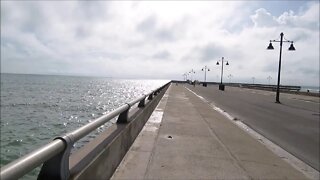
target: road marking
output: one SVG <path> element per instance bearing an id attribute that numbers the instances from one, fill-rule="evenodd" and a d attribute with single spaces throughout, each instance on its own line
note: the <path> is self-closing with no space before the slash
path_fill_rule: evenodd
<path id="1" fill-rule="evenodd" d="M 308 100 L 301 99 L 295 98 L 287 98 L 290 99 L 300 101 L 311 103 L 316 103 L 316 104 L 320 103 L 320 102 L 316 102 Z"/>
<path id="2" fill-rule="evenodd" d="M 226 117 L 233 123 L 239 127 L 261 143 L 270 150 L 282 159 L 288 163 L 296 169 L 301 172 L 307 177 L 311 179 L 318 180 L 320 179 L 320 175 L 319 171 L 318 171 L 302 161 L 293 155 L 271 141 L 251 128 L 249 127 L 241 121 L 237 121 L 235 120 L 236 118 L 232 116 L 222 109 L 218 107 L 193 91 L 186 87 L 185 88 L 198 97 L 204 102 L 209 104 L 212 108 Z"/>

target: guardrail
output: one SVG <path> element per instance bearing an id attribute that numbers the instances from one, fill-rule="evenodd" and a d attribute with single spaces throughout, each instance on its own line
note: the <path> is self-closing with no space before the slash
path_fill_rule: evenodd
<path id="1" fill-rule="evenodd" d="M 276 85 L 272 85 L 258 84 L 241 84 L 241 87 L 247 88 L 260 89 L 276 91 L 277 87 Z M 300 91 L 301 87 L 299 86 L 294 86 L 284 85 L 280 85 L 279 87 L 281 91 Z"/>
<path id="2" fill-rule="evenodd" d="M 71 150 L 75 142 L 76 142 L 112 119 L 118 115 L 117 124 L 121 124 L 128 123 L 128 119 L 130 108 L 134 105 L 138 103 L 138 108 L 142 109 L 146 106 L 146 101 L 150 102 L 164 89 L 171 83 L 169 82 L 164 85 L 149 93 L 130 102 L 125 104 L 109 113 L 100 117 L 89 123 L 63 136 L 57 137 L 51 142 L 12 162 L 8 164 L 1 168 L 1 172 L 0 177 L 1 180 L 13 179 L 17 179 L 23 176 L 35 168 L 40 166 L 43 162 L 43 165 L 39 174 L 38 179 L 67 179 L 70 177 L 69 160 Z"/>
<path id="3" fill-rule="evenodd" d="M 232 83 L 224 82 L 223 84 L 227 86 L 241 87 L 246 88 L 258 89 L 267 90 L 276 91 L 277 86 L 275 85 L 257 84 L 238 83 Z M 301 86 L 282 85 L 279 87 L 281 91 L 287 91 L 292 92 L 290 91 L 298 92 L 301 90 Z M 205 84 L 210 84 L 217 85 L 221 83 L 219 82 L 204 82 L 200 81 L 196 83 L 202 84 L 207 83 Z M 185 81 L 173 80 L 170 82 L 175 83 L 187 83 L 191 84 L 192 82 L 188 80 L 189 81 Z"/>

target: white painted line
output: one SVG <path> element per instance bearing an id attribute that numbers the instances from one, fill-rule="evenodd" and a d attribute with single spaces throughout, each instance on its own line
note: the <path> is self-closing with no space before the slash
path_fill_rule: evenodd
<path id="1" fill-rule="evenodd" d="M 306 102 L 310 103 L 314 103 L 319 104 L 320 102 L 316 102 L 308 100 L 301 99 L 295 98 L 288 98 L 292 100 L 293 100 Z"/>
<path id="2" fill-rule="evenodd" d="M 319 171 L 318 171 L 302 161 L 293 155 L 271 141 L 251 128 L 247 126 L 247 125 L 240 121 L 235 121 L 233 117 L 225 111 L 211 103 L 201 96 L 197 94 L 188 88 L 186 86 L 185 88 L 198 97 L 204 102 L 209 104 L 212 108 L 226 117 L 233 123 L 235 124 L 250 135 L 261 143 L 278 156 L 294 167 L 296 169 L 301 172 L 307 177 L 311 179 L 318 180 L 320 179 L 320 175 Z"/>

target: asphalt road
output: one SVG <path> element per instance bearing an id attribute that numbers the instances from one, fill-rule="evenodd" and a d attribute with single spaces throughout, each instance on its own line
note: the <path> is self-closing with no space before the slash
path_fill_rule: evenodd
<path id="1" fill-rule="evenodd" d="M 320 101 L 319 97 L 314 97 L 281 93 L 280 94 L 280 104 L 275 103 L 275 92 L 264 91 L 233 87 L 226 87 L 225 91 L 219 91 L 217 85 L 209 85 L 205 87 L 198 85 L 194 87 L 190 85 L 187 85 L 188 88 L 233 116 L 240 120 L 253 129 L 278 145 L 298 158 L 319 171 L 319 142 L 320 136 L 319 132 L 320 126 Z"/>

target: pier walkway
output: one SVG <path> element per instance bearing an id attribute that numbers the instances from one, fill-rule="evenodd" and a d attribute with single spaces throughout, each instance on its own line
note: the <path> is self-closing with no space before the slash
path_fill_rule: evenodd
<path id="1" fill-rule="evenodd" d="M 169 88 L 156 109 L 115 172 L 112 179 L 306 179 L 305 176 L 279 157 L 273 153 L 263 145 L 233 123 L 202 100 L 180 84 L 178 85 L 172 84 Z"/>

